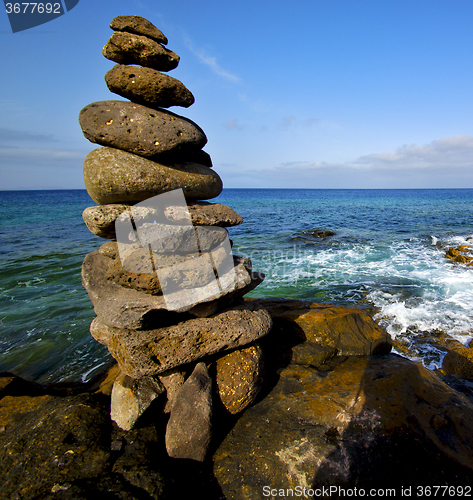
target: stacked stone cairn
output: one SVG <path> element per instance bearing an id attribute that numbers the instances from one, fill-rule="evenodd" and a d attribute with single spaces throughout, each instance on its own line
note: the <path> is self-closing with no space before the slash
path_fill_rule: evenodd
<path id="1" fill-rule="evenodd" d="M 88 140 L 101 146 L 87 155 L 84 164 L 84 180 L 89 195 L 99 205 L 84 209 L 83 218 L 92 233 L 109 241 L 85 257 L 82 268 L 82 280 L 97 315 L 90 327 L 92 337 L 108 347 L 120 370 L 111 392 L 111 417 L 121 429 L 130 430 L 148 406 L 169 413 L 165 440 L 169 456 L 203 461 L 207 453 L 212 433 L 212 406 L 224 406 L 229 413 L 236 414 L 253 402 L 261 386 L 263 365 L 262 352 L 257 342 L 271 329 L 271 317 L 263 307 L 243 301 L 242 297 L 265 278 L 252 272 L 250 259 L 233 256 L 226 228 L 240 224 L 243 219 L 229 207 L 205 201 L 221 194 L 222 180 L 212 168 L 210 156 L 202 150 L 207 141 L 205 134 L 194 122 L 162 108 L 193 105 L 194 97 L 180 81 L 162 73 L 176 68 L 180 57 L 165 47 L 167 39 L 152 23 L 138 16 L 117 16 L 109 26 L 115 31 L 103 49 L 103 55 L 118 64 L 104 75 L 108 89 L 130 101 L 114 100 L 91 103 L 81 110 L 79 120 L 83 133 Z M 147 204 L 147 200 L 159 198 L 165 193 L 173 194 L 165 204 Z M 118 235 L 118 227 L 130 229 Z M 188 244 L 189 240 L 199 242 L 197 247 Z M 219 265 L 231 259 L 231 266 Z M 177 295 L 181 301 L 169 301 Z M 179 204 L 179 193 L 185 203 Z"/>

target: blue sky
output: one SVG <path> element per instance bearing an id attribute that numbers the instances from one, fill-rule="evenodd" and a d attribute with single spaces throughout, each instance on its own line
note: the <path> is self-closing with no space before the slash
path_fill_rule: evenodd
<path id="1" fill-rule="evenodd" d="M 169 38 L 168 48 L 180 55 L 180 65 L 168 74 L 179 79 L 193 92 L 196 102 L 189 109 L 174 107 L 170 110 L 194 120 L 205 132 L 209 140 L 206 148 L 226 187 L 345 188 L 473 188 L 473 2 L 469 0 L 385 0 L 237 1 L 80 0 L 76 7 L 61 17 L 32 29 L 12 34 L 6 12 L 0 12 L 0 189 L 83 189 L 82 165 L 85 155 L 97 146 L 84 139 L 77 120 L 80 109 L 91 102 L 119 98 L 107 90 L 103 75 L 115 64 L 102 56 L 101 49 L 113 32 L 108 26 L 114 16 L 134 13 L 150 20 Z"/>

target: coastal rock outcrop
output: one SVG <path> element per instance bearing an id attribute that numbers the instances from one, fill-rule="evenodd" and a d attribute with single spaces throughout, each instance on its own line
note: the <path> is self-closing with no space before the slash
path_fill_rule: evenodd
<path id="1" fill-rule="evenodd" d="M 162 108 L 173 106 L 189 107 L 194 101 L 194 96 L 180 81 L 161 73 L 177 67 L 179 56 L 163 46 L 168 40 L 152 23 L 138 16 L 119 16 L 109 25 L 115 32 L 102 50 L 104 56 L 119 63 L 104 76 L 109 89 L 132 102 L 107 100 L 86 105 L 80 112 L 79 122 L 86 139 L 103 146 L 89 153 L 84 162 L 84 180 L 88 193 L 99 206 L 86 208 L 82 215 L 88 228 L 97 236 L 112 240 L 85 257 L 82 268 L 82 280 L 97 315 L 91 326 L 91 335 L 107 347 L 118 363 L 119 371 L 111 391 L 111 417 L 120 428 L 130 431 L 155 400 L 161 401 L 161 412 L 170 412 L 166 441 L 169 456 L 205 460 L 211 438 L 212 377 L 218 377 L 221 398 L 234 414 L 254 401 L 262 385 L 261 353 L 257 343 L 271 330 L 272 318 L 261 305 L 242 302 L 242 297 L 263 281 L 264 275 L 253 273 L 250 259 L 233 256 L 227 228 L 242 223 L 242 218 L 229 207 L 206 202 L 222 193 L 222 181 L 212 167 L 210 156 L 202 150 L 207 141 L 205 134 L 195 122 Z M 252 378 L 243 366 L 246 351 L 255 354 Z M 224 356 L 217 375 L 206 367 Z M 229 373 L 237 377 L 230 382 Z"/>
<path id="2" fill-rule="evenodd" d="M 473 406 L 467 398 L 449 388 L 433 373 L 422 366 L 395 355 L 369 357 L 365 356 L 333 359 L 329 372 L 291 363 L 279 371 L 279 379 L 267 396 L 245 411 L 213 456 L 214 474 L 222 489 L 223 497 L 235 499 L 262 499 L 268 497 L 263 488 L 280 491 L 292 490 L 292 497 L 297 488 L 315 491 L 331 485 L 341 488 L 396 488 L 400 497 L 400 487 L 434 484 L 463 485 L 471 484 L 473 445 L 467 437 L 473 427 Z"/>

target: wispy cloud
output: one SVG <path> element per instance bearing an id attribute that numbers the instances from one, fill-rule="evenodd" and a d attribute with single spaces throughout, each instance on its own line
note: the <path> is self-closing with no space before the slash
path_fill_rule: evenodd
<path id="1" fill-rule="evenodd" d="M 243 125 L 235 118 L 231 119 L 228 120 L 228 121 L 224 123 L 224 127 L 228 129 L 229 130 L 242 130 L 244 129 L 244 125 Z"/>
<path id="2" fill-rule="evenodd" d="M 58 142 L 52 135 L 33 133 L 25 131 L 13 130 L 5 128 L 0 128 L 0 143 L 20 142 L 37 141 Z"/>
<path id="3" fill-rule="evenodd" d="M 296 127 L 301 127 L 301 126 L 306 128 L 318 126 L 323 121 L 317 118 L 308 118 L 303 120 L 293 115 L 285 116 L 281 118 L 279 127 L 284 130 L 288 130 L 289 128 Z"/>
<path id="4" fill-rule="evenodd" d="M 232 82 L 237 83 L 241 82 L 241 78 L 234 74 L 226 70 L 221 66 L 217 62 L 216 57 L 209 55 L 204 49 L 196 47 L 190 39 L 189 37 L 185 37 L 185 43 L 188 49 L 198 58 L 200 62 L 206 65 L 210 68 L 212 72 L 225 79 Z"/>
<path id="5" fill-rule="evenodd" d="M 426 145 L 404 145 L 391 152 L 387 152 L 376 154 L 371 154 L 359 157 L 353 163 L 354 167 L 362 167 L 370 169 L 394 169 L 398 170 L 415 169 L 423 169 L 461 167 L 473 167 L 473 137 L 465 135 L 458 136 L 448 137 L 433 141 Z"/>
<path id="6" fill-rule="evenodd" d="M 5 160 L 18 162 L 29 161 L 41 162 L 48 161 L 56 162 L 57 161 L 79 160 L 84 159 L 87 153 L 82 151 L 63 150 L 59 149 L 33 148 L 0 147 L 0 161 Z"/>
<path id="7" fill-rule="evenodd" d="M 284 182 L 287 187 L 349 187 L 366 188 L 453 187 L 473 187 L 473 137 L 461 135 L 436 140 L 426 145 L 404 145 L 393 151 L 363 155 L 351 161 L 343 163 L 320 161 L 287 161 L 271 169 L 265 169 L 258 172 L 260 178 L 276 183 Z"/>

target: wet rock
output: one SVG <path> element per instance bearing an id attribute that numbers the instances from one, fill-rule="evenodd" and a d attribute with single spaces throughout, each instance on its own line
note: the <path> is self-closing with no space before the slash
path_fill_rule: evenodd
<path id="1" fill-rule="evenodd" d="M 212 383 L 205 363 L 198 363 L 193 372 L 176 394 L 171 410 L 166 432 L 166 446 L 169 456 L 175 458 L 203 461 L 207 454 L 211 438 L 212 424 L 212 401 L 211 397 L 212 389 Z"/>
<path id="2" fill-rule="evenodd" d="M 190 91 L 178 80 L 150 68 L 135 66 L 121 65 L 117 65 L 105 74 L 105 80 L 109 90 L 134 102 L 153 107 L 162 107 L 167 108 L 171 106 L 177 106 L 188 107 L 194 103 L 194 97 Z"/>
<path id="3" fill-rule="evenodd" d="M 385 354 L 390 352 L 392 347 L 391 337 L 380 327 L 374 321 L 366 312 L 361 309 L 330 304 L 323 304 L 298 301 L 289 301 L 274 299 L 258 299 L 254 302 L 266 308 L 275 321 L 288 321 L 297 327 L 302 340 L 307 340 L 318 345 L 332 349 L 336 349 L 338 355 L 356 355 Z"/>
<path id="4" fill-rule="evenodd" d="M 96 149 L 89 153 L 84 162 L 84 179 L 87 190 L 91 198 L 99 204 L 130 203 L 136 203 L 166 192 L 182 188 L 184 195 L 187 199 L 208 199 L 216 197 L 221 193 L 223 185 L 221 180 L 217 173 L 207 167 L 193 163 L 178 163 L 171 165 L 165 165 L 116 149 L 103 147 Z"/>
<path id="5" fill-rule="evenodd" d="M 217 314 L 209 318 L 188 319 L 170 327 L 139 331 L 109 327 L 98 318 L 92 322 L 91 333 L 95 339 L 106 344 L 111 354 L 117 361 L 122 371 L 133 378 L 157 375 L 169 370 L 198 360 L 211 355 L 244 346 L 268 334 L 271 328 L 271 318 L 264 309 L 245 304 Z"/>
<path id="6" fill-rule="evenodd" d="M 111 417 L 121 429 L 128 431 L 132 429 L 138 419 L 143 413 L 158 396 L 163 393 L 165 389 L 158 379 L 153 377 L 144 377 L 136 380 L 131 378 L 124 373 L 120 373 L 115 380 L 111 394 Z"/>
<path id="7" fill-rule="evenodd" d="M 235 414 L 240 412 L 254 402 L 261 388 L 263 382 L 264 364 L 264 357 L 261 349 L 257 344 L 246 348 L 236 350 L 219 358 L 216 362 L 216 377 L 217 391 L 222 402 L 225 407 L 230 413 Z"/>
<path id="8" fill-rule="evenodd" d="M 332 231 L 328 230 L 316 230 L 312 232 L 312 236 L 316 237 L 317 238 L 324 239 L 331 236 L 334 236 L 336 233 Z"/>
<path id="9" fill-rule="evenodd" d="M 264 499 L 263 486 L 274 488 L 321 488 L 328 485 L 343 487 L 382 488 L 404 485 L 447 484 L 471 484 L 473 444 L 464 437 L 470 435 L 473 424 L 473 405 L 463 396 L 450 389 L 434 374 L 422 366 L 395 355 L 369 357 L 351 357 L 328 372 L 291 364 L 280 372 L 279 380 L 267 397 L 246 410 L 213 456 L 214 472 L 224 495 L 234 499 Z"/>
<path id="10" fill-rule="evenodd" d="M 448 351 L 443 361 L 442 370 L 446 373 L 465 380 L 473 381 L 473 350 L 469 348 L 465 347 L 460 344 L 460 345 Z"/>
<path id="11" fill-rule="evenodd" d="M 79 115 L 79 122 L 85 137 L 91 142 L 115 148 L 148 158 L 164 153 L 184 151 L 198 151 L 206 144 L 207 139 L 203 131 L 195 123 L 188 119 L 163 109 L 155 110 L 142 105 L 125 101 L 100 101 L 84 106 Z"/>
<path id="12" fill-rule="evenodd" d="M 461 245 L 456 248 L 450 246 L 445 254 L 445 257 L 454 262 L 469 265 L 473 265 L 473 256 L 467 254 L 473 253 L 473 249 L 468 245 Z"/>
<path id="13" fill-rule="evenodd" d="M 179 63 L 179 56 L 155 41 L 147 37 L 135 34 L 124 32 L 115 32 L 103 48 L 102 53 L 106 58 L 120 64 L 134 64 L 151 68 L 160 71 L 169 71 L 176 68 Z"/>
<path id="14" fill-rule="evenodd" d="M 110 28 L 116 31 L 126 32 L 145 36 L 152 39 L 157 42 L 166 45 L 168 41 L 164 34 L 149 21 L 142 17 L 134 15 L 120 15 L 113 19 L 110 24 Z"/>

